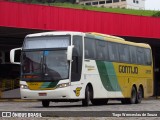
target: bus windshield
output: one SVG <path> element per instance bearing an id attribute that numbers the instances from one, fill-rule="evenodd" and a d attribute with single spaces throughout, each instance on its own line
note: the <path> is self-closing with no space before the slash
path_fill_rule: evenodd
<path id="1" fill-rule="evenodd" d="M 22 73 L 25 74 L 30 74 L 34 75 L 35 74 L 40 74 L 39 79 L 41 79 L 46 80 L 44 79 L 51 80 L 60 80 L 67 79 L 69 75 L 69 62 L 67 60 L 67 53 L 66 55 L 67 50 L 49 50 L 46 50 L 42 51 L 31 51 L 23 52 L 22 57 L 23 62 L 22 67 Z"/>
<path id="2" fill-rule="evenodd" d="M 22 60 L 22 72 L 23 76 L 30 75 L 35 75 L 39 76 L 36 78 L 30 77 L 32 78 L 28 78 L 29 80 L 34 79 L 43 80 L 41 81 L 49 80 L 47 81 L 55 80 L 59 80 L 68 79 L 69 73 L 69 63 L 67 60 L 67 48 L 70 44 L 71 36 L 69 35 L 60 35 L 56 36 L 42 36 L 26 37 L 23 45 Z"/>
<path id="3" fill-rule="evenodd" d="M 41 65 L 43 57 L 43 51 L 36 51 L 32 52 L 23 52 L 22 58 L 23 62 L 23 73 L 40 73 L 41 71 Z"/>

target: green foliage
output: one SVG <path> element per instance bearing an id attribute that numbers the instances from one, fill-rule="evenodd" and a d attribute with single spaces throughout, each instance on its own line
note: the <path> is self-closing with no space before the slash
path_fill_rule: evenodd
<path id="1" fill-rule="evenodd" d="M 151 16 L 155 17 L 160 17 L 160 11 L 157 12 Z"/>

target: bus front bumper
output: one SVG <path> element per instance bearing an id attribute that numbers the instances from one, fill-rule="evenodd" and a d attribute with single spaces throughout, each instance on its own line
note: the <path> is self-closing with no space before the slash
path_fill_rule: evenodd
<path id="1" fill-rule="evenodd" d="M 21 99 L 34 99 L 38 100 L 49 99 L 70 99 L 70 93 L 69 95 L 70 91 L 70 87 L 66 87 L 64 88 L 60 88 L 53 90 L 36 90 L 24 89 L 20 89 L 21 95 Z"/>

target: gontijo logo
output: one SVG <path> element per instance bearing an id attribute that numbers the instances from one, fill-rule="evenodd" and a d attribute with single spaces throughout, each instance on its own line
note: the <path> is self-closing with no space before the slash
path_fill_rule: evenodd
<path id="1" fill-rule="evenodd" d="M 125 73 L 134 74 L 138 74 L 138 67 L 135 67 L 123 65 L 119 65 L 119 73 Z"/>
<path id="2" fill-rule="evenodd" d="M 75 91 L 74 89 L 74 91 L 77 97 L 80 95 L 80 90 L 81 92 L 82 87 L 77 87 Z"/>

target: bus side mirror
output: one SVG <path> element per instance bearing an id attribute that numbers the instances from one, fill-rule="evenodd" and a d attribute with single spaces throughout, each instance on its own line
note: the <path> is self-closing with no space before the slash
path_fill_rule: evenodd
<path id="1" fill-rule="evenodd" d="M 68 46 L 67 51 L 67 60 L 70 61 L 72 60 L 72 55 L 73 47 L 75 46 Z"/>
<path id="2" fill-rule="evenodd" d="M 10 62 L 13 64 L 20 64 L 20 62 L 15 62 L 15 52 L 23 49 L 21 48 L 15 48 L 14 50 L 13 48 L 10 52 Z"/>

